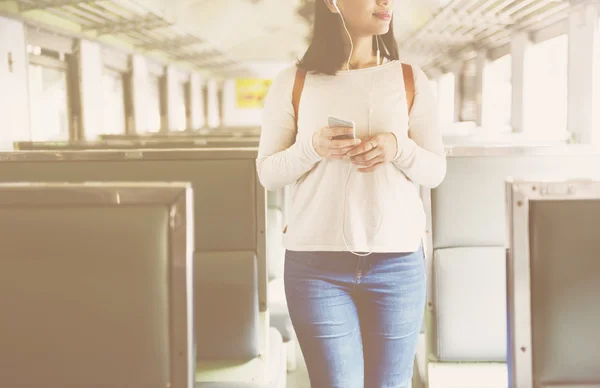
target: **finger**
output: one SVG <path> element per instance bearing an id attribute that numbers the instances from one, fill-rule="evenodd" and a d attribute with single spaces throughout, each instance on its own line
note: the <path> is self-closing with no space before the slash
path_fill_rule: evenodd
<path id="1" fill-rule="evenodd" d="M 369 167 L 356 169 L 358 172 L 365 173 L 372 172 L 376 170 L 383 165 L 383 162 L 379 162 Z"/>
<path id="2" fill-rule="evenodd" d="M 349 147 L 343 148 L 340 149 L 330 150 L 328 157 L 333 159 L 337 159 L 350 160 L 350 156 L 347 156 L 347 152 L 351 150 L 353 146 Z"/>
<path id="3" fill-rule="evenodd" d="M 353 164 L 360 166 L 369 167 L 375 164 L 386 161 L 382 155 L 380 155 L 376 157 L 366 161 L 362 161 L 358 162 L 353 161 L 352 160 Z"/>
<path id="4" fill-rule="evenodd" d="M 344 135 L 353 135 L 354 133 L 354 128 L 348 127 L 326 127 L 323 134 L 330 137 Z"/>
<path id="5" fill-rule="evenodd" d="M 361 142 L 362 143 L 356 146 L 348 147 L 349 148 L 347 151 L 347 155 L 349 158 L 352 153 L 352 155 L 356 155 L 361 154 L 361 150 L 363 146 L 363 143 Z"/>
<path id="6" fill-rule="evenodd" d="M 362 154 L 370 150 L 370 145 L 366 144 L 368 143 L 363 143 L 358 146 L 353 148 L 353 149 L 348 152 L 348 156 L 350 157 L 354 157 L 358 155 Z"/>
<path id="7" fill-rule="evenodd" d="M 332 155 L 338 156 L 342 156 L 345 158 L 350 158 L 347 156 L 347 152 L 351 150 L 354 147 L 344 147 L 346 148 L 334 149 L 330 149 L 329 154 Z"/>
<path id="8" fill-rule="evenodd" d="M 352 157 L 358 155 L 368 152 L 376 148 L 377 144 L 375 140 L 371 139 L 371 140 L 364 141 L 358 146 L 353 150 L 348 153 L 348 155 Z"/>
<path id="9" fill-rule="evenodd" d="M 382 153 L 381 149 L 377 148 L 376 148 L 362 154 L 360 154 L 351 158 L 354 163 L 360 164 L 364 164 L 382 155 Z"/>
<path id="10" fill-rule="evenodd" d="M 372 143 L 374 147 L 378 147 L 383 144 L 382 140 L 381 135 L 377 135 L 368 140 L 368 142 Z"/>
<path id="11" fill-rule="evenodd" d="M 329 148 L 334 149 L 339 149 L 344 148 L 353 147 L 361 143 L 360 139 L 344 139 L 340 140 L 330 140 L 329 143 Z"/>

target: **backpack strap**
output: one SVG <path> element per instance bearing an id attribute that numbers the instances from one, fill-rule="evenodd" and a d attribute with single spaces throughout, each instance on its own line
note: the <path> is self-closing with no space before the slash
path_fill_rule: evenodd
<path id="1" fill-rule="evenodd" d="M 299 105 L 306 78 L 306 70 L 297 67 L 292 93 L 292 102 L 294 110 L 295 126 L 297 132 L 299 112 Z M 410 114 L 414 101 L 415 95 L 415 91 L 414 76 L 412 66 L 408 64 L 402 63 L 403 75 L 405 87 L 408 109 L 408 113 Z"/>
<path id="2" fill-rule="evenodd" d="M 304 86 L 306 75 L 306 70 L 299 68 L 297 68 L 292 94 L 292 102 L 294 110 L 295 124 L 296 131 L 297 131 L 299 112 L 299 105 L 302 93 Z"/>

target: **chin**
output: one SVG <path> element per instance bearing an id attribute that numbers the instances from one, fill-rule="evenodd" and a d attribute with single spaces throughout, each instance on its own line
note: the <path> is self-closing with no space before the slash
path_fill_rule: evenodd
<path id="1" fill-rule="evenodd" d="M 374 34 L 379 35 L 384 35 L 388 33 L 390 29 L 390 25 L 388 24 L 384 26 L 380 26 L 374 30 Z"/>
<path id="2" fill-rule="evenodd" d="M 360 35 L 365 37 L 369 36 L 378 35 L 384 35 L 388 33 L 390 29 L 390 24 L 388 23 L 382 23 L 380 22 L 376 24 L 371 24 L 367 26 L 361 31 Z"/>

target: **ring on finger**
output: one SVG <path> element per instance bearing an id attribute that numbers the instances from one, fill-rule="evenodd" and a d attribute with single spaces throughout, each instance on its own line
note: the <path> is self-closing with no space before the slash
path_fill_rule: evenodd
<path id="1" fill-rule="evenodd" d="M 371 145 L 371 149 L 377 148 L 376 147 L 376 145 L 372 142 L 374 141 L 369 141 L 370 145 Z"/>

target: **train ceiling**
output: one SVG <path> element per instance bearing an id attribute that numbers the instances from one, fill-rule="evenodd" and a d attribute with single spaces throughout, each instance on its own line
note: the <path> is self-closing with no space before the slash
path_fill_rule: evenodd
<path id="1" fill-rule="evenodd" d="M 302 55 L 307 45 L 314 2 L 323 0 L 0 0 L 0 3 L 15 2 L 18 12 L 28 19 L 27 15 L 49 14 L 79 24 L 82 33 L 97 36 L 111 35 L 142 51 L 159 52 L 176 61 L 182 61 L 225 77 L 241 76 L 250 73 L 248 63 L 289 63 Z M 494 48 L 508 43 L 511 34 L 522 31 L 531 31 L 566 20 L 570 5 L 570 1 L 558 0 L 391 0 L 396 3 L 394 21 L 402 59 L 419 65 L 426 69 L 442 67 L 457 58 L 469 57 L 482 48 Z M 571 0 L 577 2 L 598 0 Z"/>

